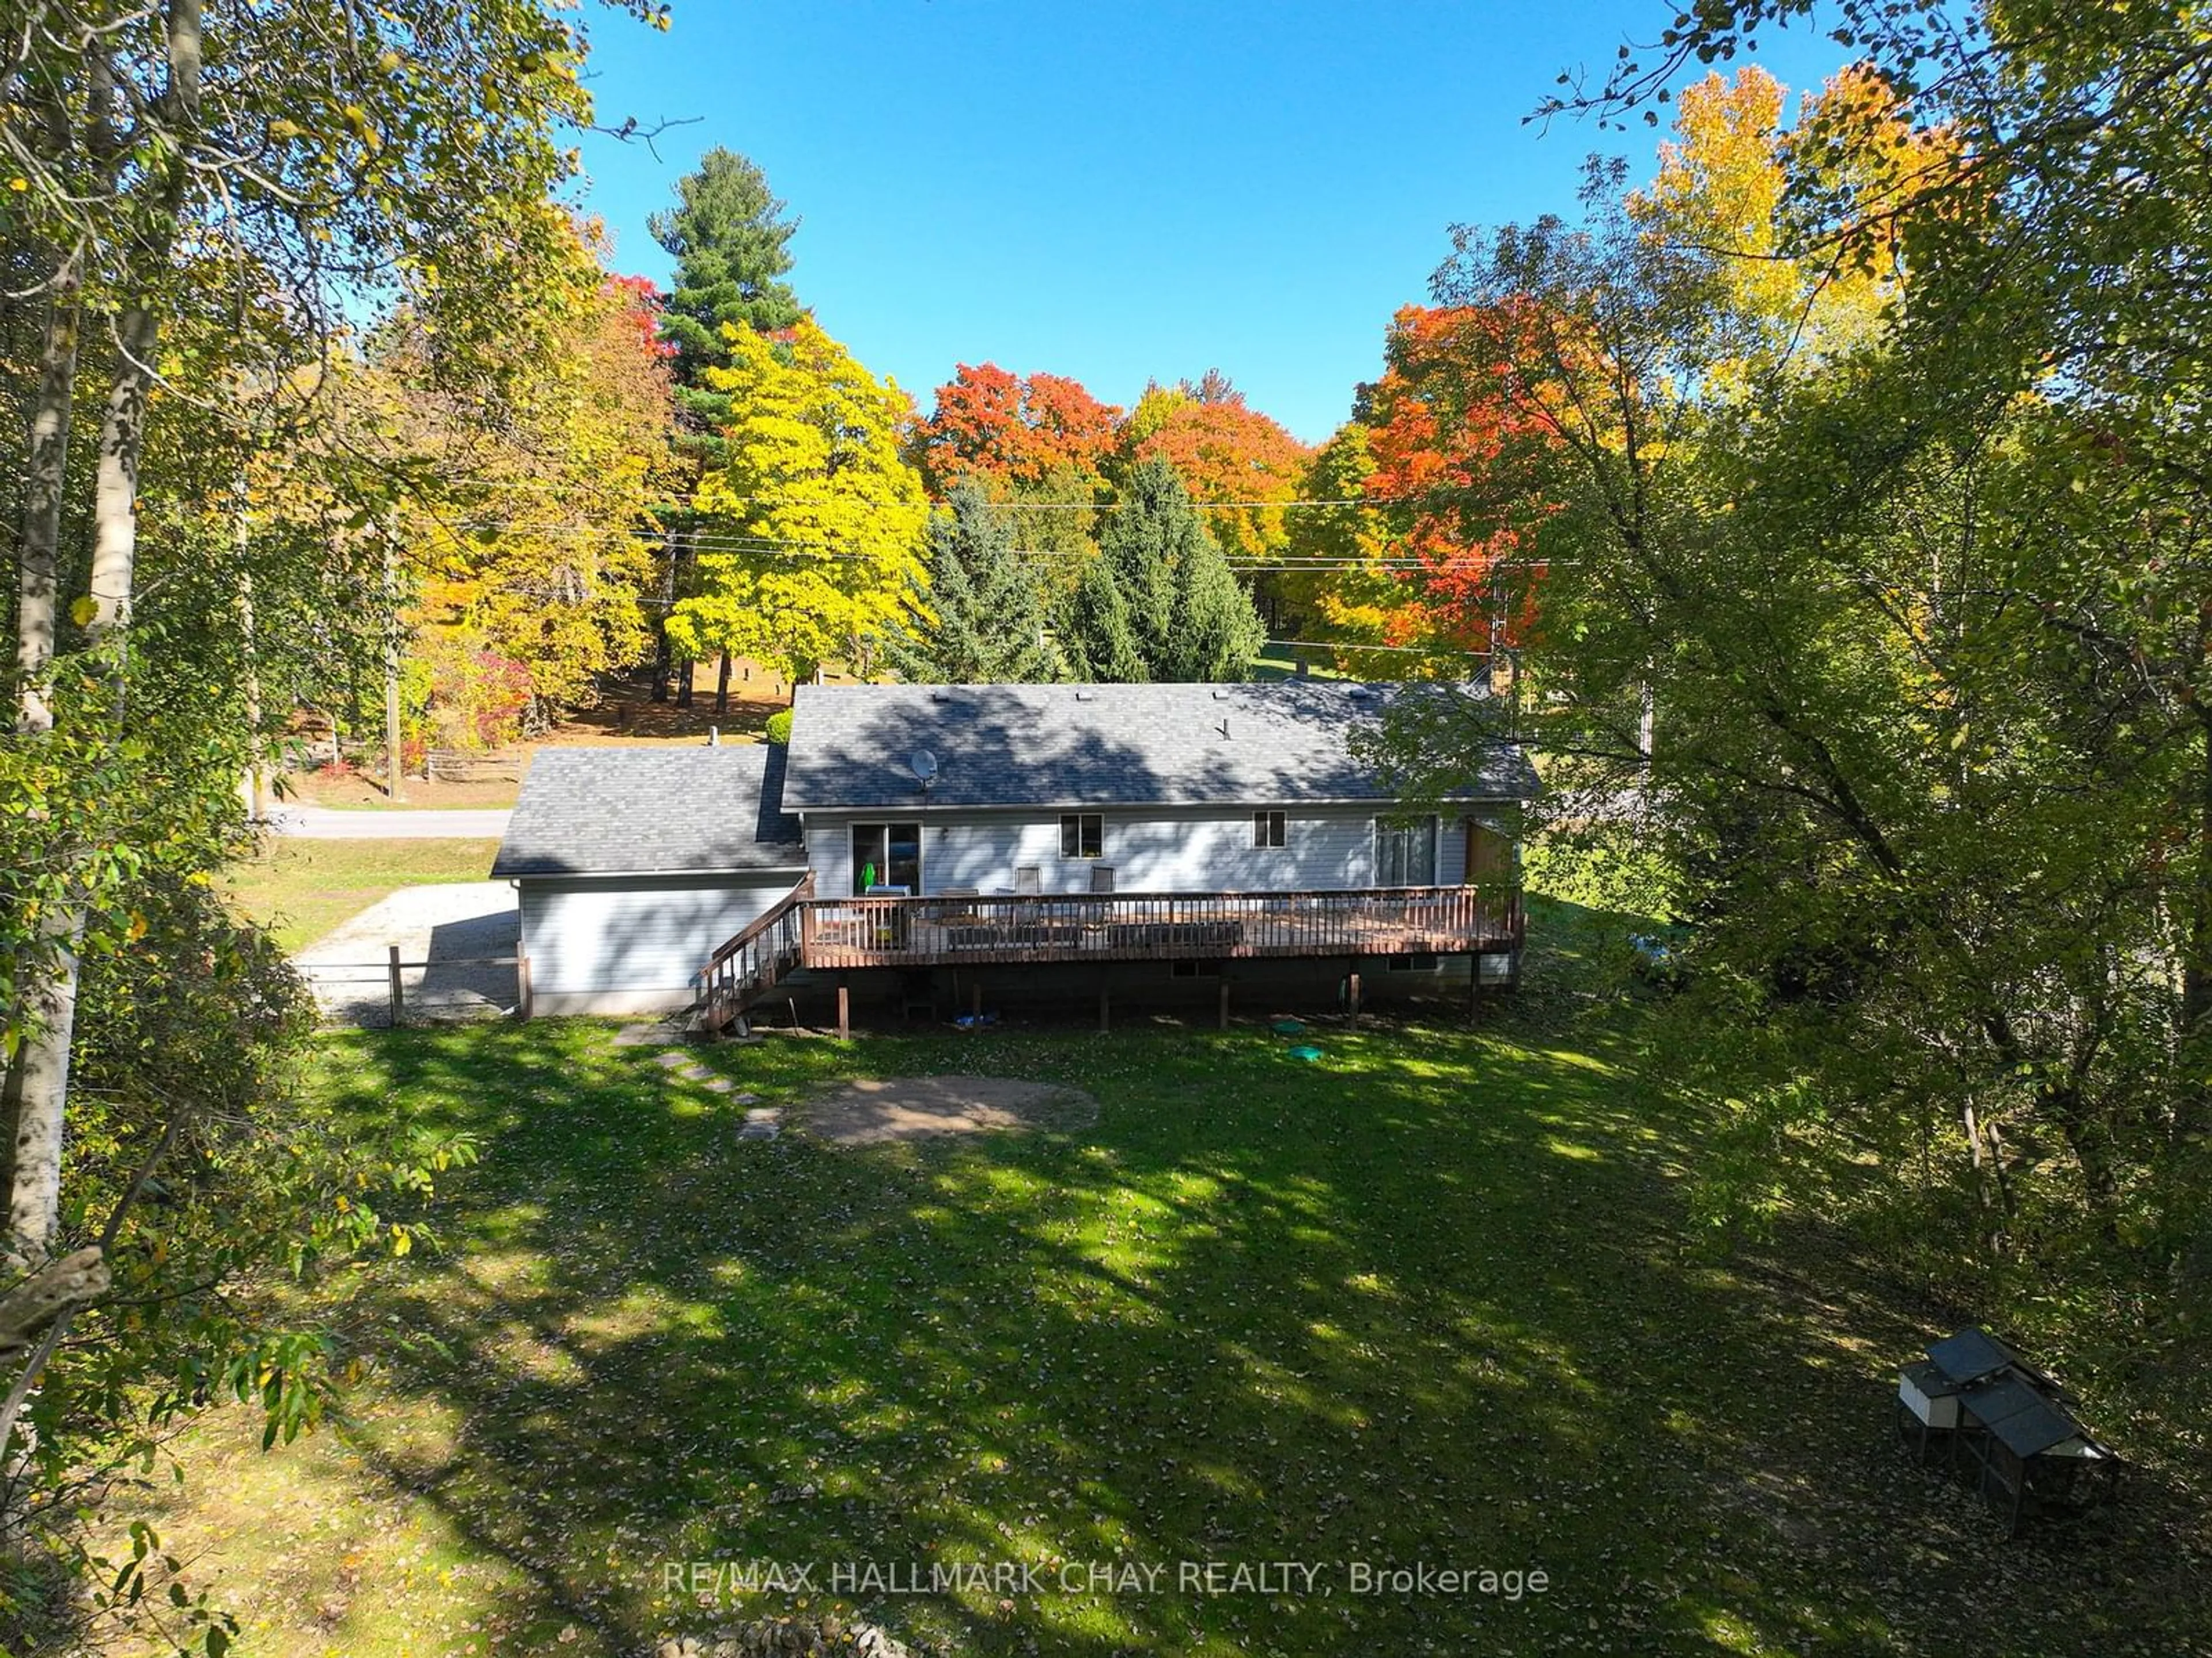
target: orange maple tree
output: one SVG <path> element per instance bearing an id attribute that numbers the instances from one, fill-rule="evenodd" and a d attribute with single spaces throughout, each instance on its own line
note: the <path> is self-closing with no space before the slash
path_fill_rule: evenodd
<path id="1" fill-rule="evenodd" d="M 1042 374 L 1023 378 L 988 363 L 957 366 L 954 379 L 937 389 L 934 412 L 915 428 L 910 448 L 932 494 L 940 496 L 951 483 L 964 477 L 1013 484 L 1036 484 L 1058 473 L 1099 477 L 1114 447 L 1121 410 L 1095 399 L 1076 380 Z"/>
<path id="2" fill-rule="evenodd" d="M 1394 532 L 1380 551 L 1397 580 L 1401 602 L 1376 607 L 1385 642 L 1487 651 L 1523 635 L 1530 619 L 1527 594 L 1541 571 L 1532 560 L 1534 527 L 1551 511 L 1539 484 L 1541 460 L 1551 446 L 1551 424 L 1514 389 L 1515 363 L 1525 361 L 1538 321 L 1526 302 L 1496 307 L 1405 307 L 1395 315 L 1386 343 L 1386 373 L 1364 395 L 1373 468 L 1365 479 L 1365 495 L 1381 507 Z"/>
<path id="3" fill-rule="evenodd" d="M 1164 460 L 1178 473 L 1194 501 L 1210 505 L 1205 521 L 1231 559 L 1261 562 L 1281 556 L 1289 538 L 1283 503 L 1296 499 L 1315 452 L 1269 416 L 1249 407 L 1244 397 L 1218 371 L 1210 370 L 1198 380 L 1170 387 L 1151 385 L 1121 429 L 1121 460 L 1125 467 L 1149 459 Z"/>

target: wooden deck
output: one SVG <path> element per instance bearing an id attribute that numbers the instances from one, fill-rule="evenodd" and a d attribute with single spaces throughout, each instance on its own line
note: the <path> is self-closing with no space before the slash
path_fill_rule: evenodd
<path id="1" fill-rule="evenodd" d="M 701 971 L 701 1017 L 709 1029 L 720 1030 L 793 971 L 1109 962 L 1451 955 L 1518 951 L 1526 922 L 1519 896 L 1458 887 L 1240 894 L 1202 893 L 1023 896 L 816 898 L 811 877 L 718 950 Z"/>
<path id="2" fill-rule="evenodd" d="M 1523 924 L 1517 898 L 1454 887 L 1264 894 L 1204 893 L 957 898 L 860 898 L 810 901 L 801 909 L 800 959 L 809 968 L 835 969 L 1003 963 L 1028 964 L 1109 961 L 1459 954 L 1517 949 Z"/>

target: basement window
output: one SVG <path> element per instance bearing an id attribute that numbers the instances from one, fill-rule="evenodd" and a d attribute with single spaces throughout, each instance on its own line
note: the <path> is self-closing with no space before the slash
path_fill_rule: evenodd
<path id="1" fill-rule="evenodd" d="M 1222 963 L 1219 960 L 1200 959 L 1178 959 L 1170 963 L 1170 979 L 1195 979 L 1218 978 L 1222 972 Z"/>
<path id="2" fill-rule="evenodd" d="M 1440 970 L 1439 957 L 1434 953 L 1423 952 L 1390 956 L 1387 961 L 1387 971 L 1394 973 L 1407 972 L 1434 973 Z"/>

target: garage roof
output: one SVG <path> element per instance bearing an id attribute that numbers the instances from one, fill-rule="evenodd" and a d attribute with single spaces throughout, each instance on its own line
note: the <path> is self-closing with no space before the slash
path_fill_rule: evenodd
<path id="1" fill-rule="evenodd" d="M 694 747 L 586 747 L 541 749 L 532 764 L 491 873 L 496 878 L 589 874 L 678 873 L 797 869 L 805 864 L 799 822 L 781 809 L 786 749 L 773 744 L 732 744 Z"/>

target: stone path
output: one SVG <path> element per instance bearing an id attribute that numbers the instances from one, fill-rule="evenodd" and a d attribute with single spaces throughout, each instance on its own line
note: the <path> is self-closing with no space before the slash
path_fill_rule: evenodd
<path id="1" fill-rule="evenodd" d="M 733 1104 L 758 1108 L 747 1110 L 738 1137 L 742 1139 L 776 1139 L 781 1131 L 781 1108 L 758 1106 L 760 1096 L 749 1091 L 738 1092 L 732 1078 L 716 1073 L 675 1045 L 684 1039 L 665 1025 L 634 1023 L 620 1029 L 614 1040 L 617 1047 L 664 1046 L 669 1049 L 656 1056 L 656 1062 L 673 1078 L 702 1085 L 710 1092 L 729 1096 Z"/>

